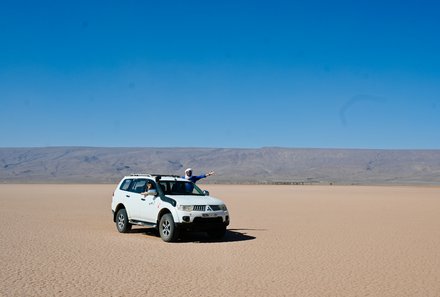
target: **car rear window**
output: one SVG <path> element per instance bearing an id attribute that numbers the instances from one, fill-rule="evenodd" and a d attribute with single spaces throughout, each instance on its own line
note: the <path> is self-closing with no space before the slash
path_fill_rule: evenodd
<path id="1" fill-rule="evenodd" d="M 128 191 L 129 188 L 131 183 L 134 180 L 132 179 L 127 179 L 125 180 L 124 180 L 120 187 L 121 190 Z"/>

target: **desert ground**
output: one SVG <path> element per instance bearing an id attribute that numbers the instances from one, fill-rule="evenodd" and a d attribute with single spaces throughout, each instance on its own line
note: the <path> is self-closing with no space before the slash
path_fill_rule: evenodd
<path id="1" fill-rule="evenodd" d="M 199 185 L 227 203 L 231 217 L 231 224 L 224 239 L 219 241 L 211 241 L 203 234 L 194 234 L 176 243 L 165 243 L 148 228 L 135 227 L 130 234 L 119 234 L 112 220 L 111 201 L 114 185 L 7 185 L 0 185 L 0 245 L 1 251 L 0 296 L 320 296 L 424 296 L 440 297 L 440 187 L 332 186 Z"/>

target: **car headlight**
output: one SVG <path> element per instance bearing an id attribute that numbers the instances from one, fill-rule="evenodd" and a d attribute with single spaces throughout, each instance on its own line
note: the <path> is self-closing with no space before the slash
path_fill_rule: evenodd
<path id="1" fill-rule="evenodd" d="M 193 209 L 193 205 L 180 205 L 179 204 L 178 209 L 182 211 L 191 212 Z"/>
<path id="2" fill-rule="evenodd" d="M 219 204 L 220 209 L 224 211 L 227 211 L 227 208 L 225 204 L 221 204 L 220 206 Z"/>

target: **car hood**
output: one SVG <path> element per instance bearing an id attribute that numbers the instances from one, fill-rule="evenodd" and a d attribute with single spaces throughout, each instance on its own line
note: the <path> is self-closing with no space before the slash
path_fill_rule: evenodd
<path id="1" fill-rule="evenodd" d="M 204 196 L 184 195 L 165 195 L 168 197 L 173 199 L 180 205 L 217 205 L 224 204 L 224 202 L 219 199 L 209 196 Z"/>

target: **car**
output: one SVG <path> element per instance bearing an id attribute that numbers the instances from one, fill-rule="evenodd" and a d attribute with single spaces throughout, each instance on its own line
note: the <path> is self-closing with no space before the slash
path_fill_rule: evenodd
<path id="1" fill-rule="evenodd" d="M 226 234 L 226 229 L 230 222 L 229 212 L 224 202 L 211 196 L 208 191 L 203 191 L 194 183 L 181 177 L 174 175 L 148 174 L 132 174 L 122 178 L 113 193 L 112 204 L 113 220 L 119 233 L 125 233 L 130 232 L 132 226 L 136 225 L 156 228 L 161 238 L 166 242 L 173 242 L 178 240 L 180 234 L 190 231 L 206 232 L 210 238 L 221 239 Z"/>

